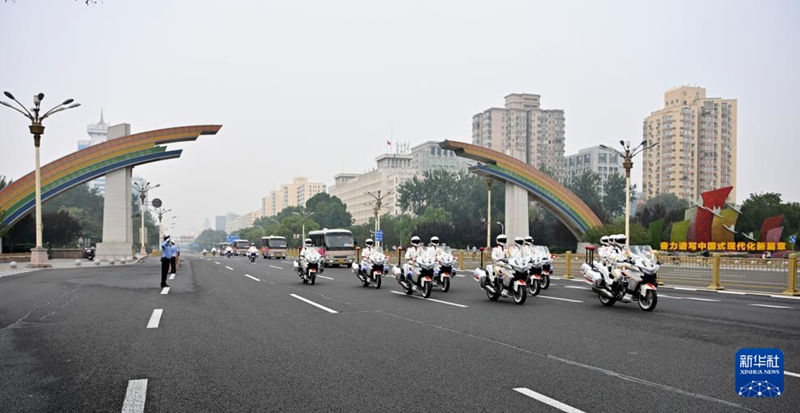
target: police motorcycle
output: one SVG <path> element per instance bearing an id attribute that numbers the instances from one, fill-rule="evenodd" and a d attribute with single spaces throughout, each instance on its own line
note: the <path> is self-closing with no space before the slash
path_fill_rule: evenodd
<path id="1" fill-rule="evenodd" d="M 436 265 L 435 258 L 423 251 L 421 251 L 414 261 L 408 264 L 406 272 L 395 266 L 392 270 L 393 274 L 400 285 L 403 289 L 406 295 L 410 295 L 416 292 L 420 292 L 423 298 L 429 298 L 432 290 L 432 281 Z M 416 271 L 418 274 L 415 281 L 414 274 Z"/>
<path id="2" fill-rule="evenodd" d="M 436 265 L 434 269 L 434 274 L 432 278 L 432 285 L 440 287 L 442 292 L 449 292 L 451 280 L 456 274 L 455 266 L 457 261 L 452 252 L 449 246 L 444 246 L 436 258 Z"/>
<path id="3" fill-rule="evenodd" d="M 259 255 L 258 252 L 254 252 L 248 251 L 247 255 L 249 260 L 251 263 L 255 263 L 257 256 Z"/>
<path id="4" fill-rule="evenodd" d="M 533 245 L 534 250 L 538 256 L 541 264 L 541 289 L 548 289 L 550 282 L 552 271 L 552 257 L 547 246 L 539 245 Z"/>
<path id="5" fill-rule="evenodd" d="M 293 261 L 293 266 L 304 284 L 310 283 L 311 285 L 315 284 L 317 273 L 322 272 L 322 256 L 316 248 L 312 248 L 310 239 L 305 239 L 305 245 L 307 249 L 304 254 L 299 257 L 298 260 Z"/>
<path id="6" fill-rule="evenodd" d="M 501 297 L 512 297 L 516 304 L 521 305 L 526 302 L 528 289 L 527 284 L 530 267 L 530 259 L 517 252 L 506 258 L 502 258 L 499 262 L 507 265 L 487 265 L 485 271 L 479 268 L 473 271 L 473 277 L 485 291 L 488 297 L 491 301 L 495 301 Z M 498 236 L 498 240 L 502 237 Z"/>
<path id="7" fill-rule="evenodd" d="M 594 256 L 596 250 L 594 246 L 587 246 L 586 251 L 586 258 L 580 269 L 586 281 L 592 286 L 592 290 L 598 297 L 603 306 L 610 307 L 618 301 L 625 303 L 637 301 L 640 308 L 645 311 L 655 310 L 658 300 L 656 288 L 658 265 L 653 256 L 635 247 L 630 256 L 619 254 L 618 260 L 610 259 L 608 263 L 595 261 Z M 613 273 L 618 281 L 614 283 Z M 624 236 L 621 236 L 622 243 L 624 246 Z"/>
<path id="8" fill-rule="evenodd" d="M 381 280 L 383 275 L 387 273 L 388 268 L 386 264 L 387 256 L 383 253 L 382 248 L 372 248 L 367 257 L 363 257 L 360 263 L 355 261 L 352 265 L 352 269 L 365 288 L 373 284 L 377 290 L 381 287 Z M 372 246 L 371 241 L 373 240 L 367 239 L 367 245 Z"/>

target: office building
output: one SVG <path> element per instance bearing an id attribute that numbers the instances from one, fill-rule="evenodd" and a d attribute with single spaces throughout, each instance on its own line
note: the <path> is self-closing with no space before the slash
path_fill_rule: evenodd
<path id="1" fill-rule="evenodd" d="M 566 175 L 567 179 L 578 177 L 582 175 L 586 172 L 595 172 L 601 179 L 600 185 L 601 197 L 605 195 L 605 185 L 610 175 L 619 174 L 624 177 L 624 169 L 622 165 L 623 159 L 615 153 L 603 150 L 596 146 L 579 150 L 577 154 L 570 155 L 566 157 Z"/>
<path id="2" fill-rule="evenodd" d="M 417 176 L 422 176 L 425 171 L 436 170 L 443 170 L 455 173 L 459 173 L 466 172 L 470 166 L 475 164 L 475 162 L 463 157 L 456 156 L 455 152 L 441 148 L 438 141 L 427 141 L 410 149 L 411 159 L 411 167 Z"/>
<path id="3" fill-rule="evenodd" d="M 307 200 L 315 195 L 326 191 L 326 185 L 321 183 L 309 183 L 307 177 L 294 177 L 291 184 L 282 185 L 277 189 L 270 192 L 270 194 L 262 199 L 262 210 L 264 216 L 274 216 L 280 212 L 285 208 L 291 206 L 305 206 Z"/>

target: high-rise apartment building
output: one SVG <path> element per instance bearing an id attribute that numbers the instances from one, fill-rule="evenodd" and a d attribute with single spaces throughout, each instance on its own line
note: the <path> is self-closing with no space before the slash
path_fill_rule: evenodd
<path id="1" fill-rule="evenodd" d="M 729 186 L 735 187 L 729 195 L 728 203 L 736 203 L 737 103 L 736 99 L 707 98 L 705 88 L 684 86 L 667 91 L 664 96 L 664 108 L 654 112 L 643 121 L 643 136 L 648 145 L 659 144 L 643 152 L 642 192 L 645 200 L 663 193 L 672 193 L 685 200 L 696 201 L 702 192 Z"/>
<path id="2" fill-rule="evenodd" d="M 326 188 L 325 184 L 308 182 L 307 177 L 294 177 L 292 183 L 287 185 L 282 185 L 276 190 L 271 191 L 270 194 L 262 199 L 262 210 L 265 216 L 274 216 L 285 208 L 291 206 L 305 206 L 307 200 L 319 193 L 325 192 Z"/>
<path id="3" fill-rule="evenodd" d="M 417 175 L 421 176 L 426 171 L 439 169 L 457 173 L 466 172 L 471 165 L 475 164 L 475 162 L 463 157 L 456 156 L 455 152 L 441 148 L 438 141 L 427 141 L 410 149 L 410 153 L 412 158 L 411 167 Z"/>
<path id="4" fill-rule="evenodd" d="M 563 109 L 542 109 L 540 105 L 541 95 L 531 94 L 511 94 L 505 96 L 505 108 L 491 108 L 473 116 L 472 127 L 472 143 L 512 156 L 537 168 L 544 167 L 553 172 L 557 179 L 562 179 L 565 172 L 565 118 Z"/>

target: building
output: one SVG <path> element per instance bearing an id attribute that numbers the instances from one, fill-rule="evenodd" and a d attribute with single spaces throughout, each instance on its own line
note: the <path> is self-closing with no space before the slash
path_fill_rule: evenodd
<path id="1" fill-rule="evenodd" d="M 643 122 L 643 136 L 648 144 L 659 144 L 643 152 L 642 192 L 645 200 L 663 193 L 671 193 L 693 202 L 699 199 L 701 193 L 723 187 L 733 186 L 727 201 L 735 204 L 736 198 L 737 134 L 737 103 L 736 99 L 706 98 L 706 89 L 699 87 L 683 86 L 667 91 L 664 96 L 664 108 L 651 113 Z"/>
<path id="2" fill-rule="evenodd" d="M 565 172 L 565 118 L 563 110 L 555 109 L 547 110 L 540 107 L 541 95 L 529 94 L 511 94 L 505 96 L 505 108 L 491 108 L 473 116 L 472 127 L 472 144 L 482 146 L 517 158 L 536 168 L 546 168 L 553 173 L 556 179 L 562 179 Z"/>
<path id="3" fill-rule="evenodd" d="M 276 190 L 271 191 L 270 194 L 262 199 L 262 210 L 264 216 L 274 216 L 280 212 L 285 208 L 291 206 L 305 206 L 306 201 L 315 195 L 326 191 L 326 185 L 321 183 L 309 183 L 307 177 L 294 177 L 292 183 L 287 185 L 282 185 Z"/>
<path id="4" fill-rule="evenodd" d="M 250 212 L 239 215 L 233 214 L 229 214 L 226 217 L 226 232 L 230 234 L 242 229 L 252 227 L 255 221 L 262 216 L 262 210 L 256 210 Z"/>
<path id="5" fill-rule="evenodd" d="M 624 176 L 623 161 L 618 154 L 604 150 L 596 146 L 579 150 L 577 154 L 570 155 L 566 157 L 566 176 L 568 179 L 580 176 L 586 172 L 590 171 L 595 173 L 601 178 L 601 196 L 605 196 L 605 185 L 610 175 L 617 174 Z"/>
<path id="6" fill-rule="evenodd" d="M 101 117 L 99 123 L 87 125 L 87 133 L 91 138 L 87 140 L 78 140 L 78 151 L 100 143 L 106 142 L 108 134 L 108 124 L 104 122 L 103 112 L 101 109 Z M 105 177 L 101 177 L 87 183 L 87 186 L 91 189 L 97 189 L 100 194 L 105 194 Z"/>
<path id="7" fill-rule="evenodd" d="M 410 149 L 411 159 L 411 167 L 415 172 L 416 175 L 421 176 L 425 171 L 432 170 L 444 170 L 456 173 L 466 172 L 471 165 L 475 164 L 475 162 L 462 157 L 458 157 L 453 151 L 441 149 L 438 141 L 427 141 Z"/>
<path id="8" fill-rule="evenodd" d="M 215 225 L 214 229 L 217 231 L 226 231 L 226 217 L 224 216 L 215 216 Z"/>
<path id="9" fill-rule="evenodd" d="M 342 173 L 334 176 L 335 184 L 329 188 L 329 195 L 338 197 L 346 206 L 347 211 L 352 215 L 354 226 L 368 223 L 370 218 L 374 218 L 375 214 L 374 205 L 376 200 L 371 194 L 377 195 L 380 190 L 381 198 L 381 214 L 399 215 L 401 211 L 398 205 L 398 189 L 401 184 L 416 176 L 416 171 L 412 166 L 412 154 L 383 154 L 376 158 L 377 168 L 363 174 Z"/>

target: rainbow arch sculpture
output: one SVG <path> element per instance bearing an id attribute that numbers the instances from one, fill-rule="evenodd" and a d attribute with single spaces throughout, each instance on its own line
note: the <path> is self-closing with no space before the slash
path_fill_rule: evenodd
<path id="1" fill-rule="evenodd" d="M 159 145 L 178 142 L 193 141 L 202 135 L 215 135 L 223 125 L 198 125 L 162 129 L 135 134 L 107 141 L 72 153 L 41 167 L 42 202 L 49 199 L 73 187 L 95 179 L 115 170 L 167 159 L 179 158 L 183 150 L 167 151 L 167 147 Z M 35 207 L 35 176 L 33 171 L 12 183 L 0 191 L 0 211 L 6 211 L 2 222 L 11 226 Z"/>
<path id="2" fill-rule="evenodd" d="M 517 159 L 490 149 L 461 142 L 445 140 L 439 144 L 440 148 L 454 151 L 456 155 L 481 162 L 478 166 L 473 168 L 472 172 L 517 185 L 527 190 L 533 198 L 551 212 L 580 240 L 588 229 L 602 225 L 602 222 L 587 205 L 572 192 L 549 176 L 535 168 Z"/>

